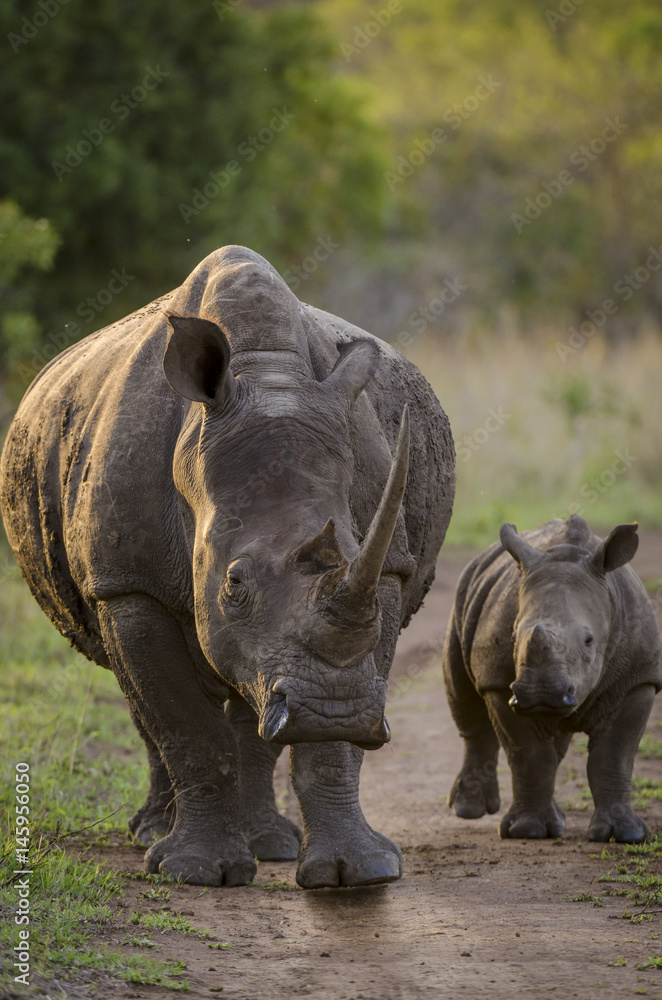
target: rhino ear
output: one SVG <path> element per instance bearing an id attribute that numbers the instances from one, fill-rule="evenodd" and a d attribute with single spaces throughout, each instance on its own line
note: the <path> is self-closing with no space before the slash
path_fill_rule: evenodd
<path id="1" fill-rule="evenodd" d="M 380 350 L 376 342 L 371 340 L 358 340 L 338 345 L 339 359 L 330 375 L 325 379 L 323 384 L 331 391 L 345 397 L 351 406 L 376 372 L 380 358 Z"/>
<path id="2" fill-rule="evenodd" d="M 500 532 L 500 537 L 503 547 L 514 559 L 522 571 L 530 571 L 540 562 L 543 555 L 527 543 L 518 533 L 514 524 L 507 523 L 502 525 Z"/>
<path id="3" fill-rule="evenodd" d="M 209 406 L 218 406 L 234 388 L 234 381 L 229 371 L 230 355 L 230 346 L 223 330 L 214 322 L 194 316 L 185 317 L 170 315 L 168 319 L 172 329 L 163 358 L 163 372 L 172 389 L 185 398 L 202 402 Z"/>
<path id="4" fill-rule="evenodd" d="M 638 522 L 630 524 L 623 524 L 616 526 L 599 546 L 591 558 L 591 566 L 597 574 L 604 575 L 628 563 L 634 556 L 638 547 Z"/>

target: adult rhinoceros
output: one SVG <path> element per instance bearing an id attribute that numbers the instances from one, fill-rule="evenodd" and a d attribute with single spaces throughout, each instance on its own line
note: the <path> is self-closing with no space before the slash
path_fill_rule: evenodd
<path id="1" fill-rule="evenodd" d="M 78 650 L 115 673 L 148 751 L 152 788 L 129 825 L 143 844 L 165 833 L 146 853 L 146 866 L 202 885 L 245 884 L 255 876 L 255 859 L 299 858 L 297 880 L 306 888 L 396 880 L 403 870 L 399 848 L 367 825 L 357 798 L 363 748 L 377 748 L 390 738 L 384 715 L 386 681 L 399 631 L 420 605 L 433 577 L 435 560 L 449 522 L 454 488 L 454 450 L 447 420 L 428 384 L 413 365 L 381 341 L 336 317 L 300 303 L 269 263 L 245 247 L 227 247 L 208 255 L 179 289 L 69 348 L 44 369 L 29 388 L 8 434 L 2 462 L 2 506 L 8 535 L 25 578 L 45 613 Z M 283 744 L 290 744 L 293 782 L 304 816 L 304 835 L 275 809 L 273 768 Z"/>

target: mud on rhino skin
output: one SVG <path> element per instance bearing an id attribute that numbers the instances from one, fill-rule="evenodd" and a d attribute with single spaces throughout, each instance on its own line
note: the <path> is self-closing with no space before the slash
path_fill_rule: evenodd
<path id="1" fill-rule="evenodd" d="M 9 431 L 2 458 L 2 510 L 10 542 L 32 592 L 54 625 L 88 658 L 114 671 L 147 749 L 151 778 L 149 797 L 129 823 L 134 836 L 149 847 L 145 866 L 205 885 L 244 884 L 255 876 L 254 854 L 261 859 L 299 859 L 297 879 L 303 887 L 370 884 L 399 878 L 403 867 L 399 848 L 367 826 L 358 801 L 358 779 L 364 749 L 378 748 L 390 738 L 384 711 L 386 682 L 398 633 L 423 601 L 448 524 L 454 492 L 454 449 L 447 418 L 419 370 L 385 343 L 344 321 L 300 302 L 268 262 L 245 247 L 226 247 L 205 258 L 179 289 L 74 345 L 44 368 L 28 390 Z M 276 758 L 290 743 L 293 781 L 304 819 L 303 834 L 276 810 L 272 779 Z"/>
<path id="2" fill-rule="evenodd" d="M 637 524 L 617 525 L 604 541 L 593 535 L 585 519 L 575 515 L 566 521 L 554 520 L 520 535 L 512 524 L 502 525 L 500 540 L 467 565 L 458 583 L 444 650 L 444 676 L 451 712 L 465 744 L 464 762 L 447 800 L 459 817 L 474 818 L 497 811 L 500 804 L 496 770 L 499 745 L 504 748 L 512 774 L 513 804 L 500 823 L 501 837 L 523 838 L 561 837 L 566 819 L 553 798 L 556 772 L 575 731 L 589 734 L 587 773 L 595 808 L 589 827 L 589 840 L 643 842 L 650 831 L 630 806 L 633 761 L 656 693 L 662 685 L 659 629 L 645 588 L 628 563 L 638 549 Z"/>

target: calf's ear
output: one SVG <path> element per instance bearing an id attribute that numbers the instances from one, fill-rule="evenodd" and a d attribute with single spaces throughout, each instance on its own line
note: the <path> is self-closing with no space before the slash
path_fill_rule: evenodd
<path id="1" fill-rule="evenodd" d="M 214 322 L 195 316 L 171 316 L 167 318 L 172 327 L 163 359 L 163 372 L 172 389 L 185 398 L 202 402 L 209 406 L 219 406 L 234 389 L 234 380 L 229 370 L 230 356 L 230 346 L 224 331 Z"/>
<path id="2" fill-rule="evenodd" d="M 622 524 L 615 527 L 600 545 L 591 558 L 591 565 L 596 573 L 603 575 L 624 565 L 632 559 L 638 549 L 638 522 L 630 524 Z"/>
<path id="3" fill-rule="evenodd" d="M 500 532 L 500 537 L 503 547 L 514 559 L 522 571 L 530 571 L 537 565 L 543 557 L 542 554 L 535 549 L 523 538 L 518 533 L 515 525 L 508 523 L 502 525 Z"/>

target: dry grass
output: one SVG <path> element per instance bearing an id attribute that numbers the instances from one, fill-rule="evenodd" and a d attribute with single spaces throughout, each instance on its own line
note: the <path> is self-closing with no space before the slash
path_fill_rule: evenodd
<path id="1" fill-rule="evenodd" d="M 429 379 L 451 420 L 458 453 L 458 490 L 449 541 L 482 543 L 495 539 L 501 522 L 511 519 L 523 530 L 552 517 L 580 513 L 594 526 L 604 528 L 620 521 L 638 520 L 646 528 L 662 526 L 662 391 L 662 338 L 650 332 L 618 348 L 608 348 L 601 339 L 589 340 L 583 348 L 563 358 L 556 345 L 567 343 L 568 330 L 558 330 L 525 340 L 515 335 L 445 343 L 421 339 L 406 352 Z"/>

